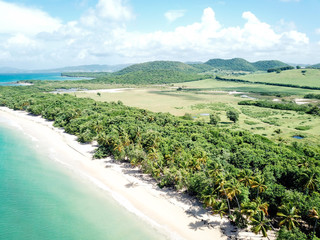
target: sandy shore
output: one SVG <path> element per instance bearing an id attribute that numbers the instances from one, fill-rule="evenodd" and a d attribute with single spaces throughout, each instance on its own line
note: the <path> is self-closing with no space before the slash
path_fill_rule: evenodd
<path id="1" fill-rule="evenodd" d="M 69 174 L 78 174 L 85 179 L 113 196 L 121 205 L 140 217 L 163 233 L 171 239 L 199 239 L 203 240 L 210 239 L 228 239 L 228 236 L 234 239 L 265 239 L 260 236 L 245 231 L 239 232 L 233 227 L 226 218 L 221 219 L 220 216 L 213 216 L 205 211 L 197 201 L 187 196 L 182 195 L 170 190 L 163 190 L 157 187 L 154 181 L 145 174 L 141 174 L 137 168 L 133 168 L 128 164 L 122 164 L 116 163 L 110 158 L 98 160 L 92 160 L 92 154 L 96 146 L 78 143 L 75 136 L 67 134 L 61 129 L 54 128 L 51 122 L 45 120 L 40 117 L 31 116 L 24 112 L 18 111 L 14 111 L 4 107 L 0 107 L 0 116 L 8 120 L 15 126 L 34 139 L 39 148 L 47 153 L 49 158 L 58 162 L 71 170 Z"/>

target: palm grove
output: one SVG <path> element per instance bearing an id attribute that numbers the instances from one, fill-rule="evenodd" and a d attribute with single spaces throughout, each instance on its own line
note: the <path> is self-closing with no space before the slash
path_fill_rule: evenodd
<path id="1" fill-rule="evenodd" d="M 320 151 L 319 147 L 303 145 L 296 142 L 290 145 L 283 143 L 275 143 L 262 136 L 243 131 L 220 129 L 214 125 L 219 121 L 218 116 L 212 116 L 209 123 L 199 122 L 184 119 L 163 113 L 154 113 L 146 110 L 125 106 L 120 102 L 103 103 L 88 99 L 81 99 L 65 94 L 56 94 L 43 93 L 35 87 L 0 87 L 0 105 L 17 110 L 23 110 L 53 121 L 55 126 L 64 128 L 66 132 L 76 135 L 80 142 L 90 142 L 96 140 L 100 146 L 95 153 L 95 158 L 101 158 L 112 155 L 118 161 L 128 161 L 134 166 L 139 166 L 143 172 L 150 174 L 158 183 L 160 187 L 170 187 L 186 191 L 203 202 L 204 206 L 214 214 L 227 215 L 236 224 L 240 227 L 248 226 L 254 232 L 267 236 L 269 230 L 273 228 L 280 228 L 278 239 L 315 239 L 320 236 L 320 229 L 316 222 L 319 218 L 320 202 L 319 184 L 320 172 Z M 233 122 L 237 121 L 238 117 L 237 112 L 228 112 L 228 116 Z"/>

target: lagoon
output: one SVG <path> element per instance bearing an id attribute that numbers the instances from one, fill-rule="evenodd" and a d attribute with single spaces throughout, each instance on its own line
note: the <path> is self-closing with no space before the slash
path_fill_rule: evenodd
<path id="1" fill-rule="evenodd" d="M 4 73 L 6 74 L 2 73 L 0 75 L 0 85 L 13 85 L 11 84 L 18 82 L 16 81 L 29 80 L 49 80 L 56 81 L 73 80 L 77 80 L 86 79 L 88 78 L 78 77 L 80 78 L 74 77 L 69 77 L 61 76 L 61 73 Z"/>

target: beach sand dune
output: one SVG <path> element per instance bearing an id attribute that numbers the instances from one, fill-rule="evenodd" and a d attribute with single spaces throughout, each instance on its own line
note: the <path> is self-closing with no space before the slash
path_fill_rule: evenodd
<path id="1" fill-rule="evenodd" d="M 119 163 L 114 161 L 110 158 L 97 160 L 92 159 L 93 151 L 98 146 L 87 144 L 81 144 L 76 141 L 76 137 L 66 133 L 61 129 L 55 128 L 52 123 L 41 118 L 33 116 L 21 111 L 14 111 L 4 107 L 0 107 L 0 116 L 5 118 L 20 129 L 33 138 L 38 140 L 36 143 L 41 151 L 45 151 L 48 157 L 70 169 L 70 174 L 78 174 L 86 180 L 92 182 L 97 187 L 109 193 L 124 207 L 138 216 L 142 218 L 149 224 L 166 235 L 171 239 L 209 240 L 224 239 L 265 239 L 260 236 L 246 231 L 238 231 L 230 223 L 226 217 L 221 219 L 219 215 L 214 216 L 204 210 L 196 200 L 186 195 L 167 189 L 162 189 L 158 188 L 155 182 L 147 175 L 140 172 L 138 168 L 134 168 L 128 163 Z"/>

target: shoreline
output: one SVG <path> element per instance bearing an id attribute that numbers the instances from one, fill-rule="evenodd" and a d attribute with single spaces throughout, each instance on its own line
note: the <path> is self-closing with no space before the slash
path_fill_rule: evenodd
<path id="1" fill-rule="evenodd" d="M 146 174 L 141 173 L 138 168 L 134 168 L 128 163 L 121 163 L 113 161 L 111 158 L 92 160 L 93 152 L 96 146 L 92 144 L 82 144 L 76 141 L 76 136 L 65 133 L 64 130 L 53 127 L 53 122 L 50 122 L 38 116 L 34 116 L 22 111 L 15 111 L 5 107 L 0 107 L 0 117 L 4 117 L 13 123 L 12 127 L 20 126 L 22 131 L 29 136 L 38 140 L 36 144 L 40 146 L 41 151 L 45 151 L 50 159 L 55 161 L 72 171 L 70 174 L 75 174 L 79 175 L 92 184 L 111 195 L 118 203 L 137 216 L 147 222 L 162 234 L 172 239 L 228 239 L 228 237 L 243 239 L 266 239 L 245 230 L 240 231 L 236 230 L 225 217 L 221 219 L 218 215 L 212 215 L 205 210 L 198 201 L 191 197 L 169 189 L 160 189 L 152 178 Z"/>

